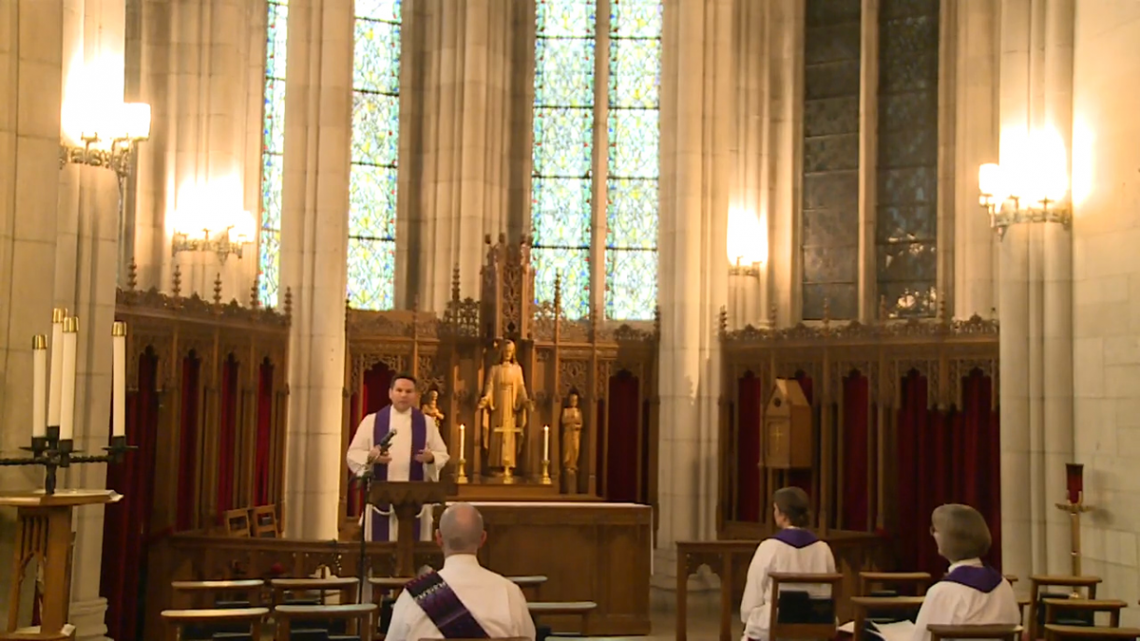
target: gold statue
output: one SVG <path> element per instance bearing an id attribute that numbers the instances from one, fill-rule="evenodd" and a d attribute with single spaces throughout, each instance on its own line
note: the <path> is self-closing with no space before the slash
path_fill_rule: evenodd
<path id="1" fill-rule="evenodd" d="M 423 402 L 420 409 L 423 414 L 433 418 L 437 426 L 441 428 L 444 421 L 445 415 L 438 407 L 438 400 L 439 392 L 435 388 L 427 391 Z"/>
<path id="2" fill-rule="evenodd" d="M 488 467 L 501 468 L 505 479 L 509 481 L 517 464 L 523 441 L 523 431 L 527 423 L 528 411 L 531 407 L 525 384 L 523 372 L 515 357 L 516 348 L 512 340 L 502 342 L 500 363 L 492 366 L 487 376 L 483 395 L 477 406 L 483 410 L 482 425 L 482 441 L 484 449 L 489 450 Z"/>
<path id="3" fill-rule="evenodd" d="M 569 474 L 577 472 L 580 452 L 580 441 L 582 426 L 582 415 L 579 406 L 579 394 L 573 391 L 568 396 L 566 405 L 562 409 L 560 420 L 562 431 L 562 459 L 564 471 Z"/>

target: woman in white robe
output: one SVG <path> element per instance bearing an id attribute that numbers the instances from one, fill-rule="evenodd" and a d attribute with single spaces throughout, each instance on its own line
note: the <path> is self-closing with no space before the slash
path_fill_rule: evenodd
<path id="1" fill-rule="evenodd" d="M 750 565 L 741 605 L 741 620 L 745 625 L 743 641 L 768 641 L 772 598 L 770 573 L 793 573 L 830 574 L 836 571 L 833 553 L 827 543 L 820 540 L 806 528 L 810 522 L 810 499 L 801 488 L 787 487 L 776 491 L 773 497 L 773 518 L 780 530 L 776 535 L 764 541 L 758 546 Z M 830 586 L 807 589 L 812 596 L 821 597 L 829 596 Z"/>

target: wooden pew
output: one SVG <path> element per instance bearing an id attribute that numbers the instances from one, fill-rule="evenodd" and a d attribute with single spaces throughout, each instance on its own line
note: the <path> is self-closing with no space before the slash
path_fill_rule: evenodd
<path id="1" fill-rule="evenodd" d="M 566 615 L 577 616 L 581 619 L 579 634 L 587 636 L 589 628 L 589 616 L 597 607 L 597 603 L 590 601 L 583 601 L 579 602 L 527 602 L 528 609 L 537 626 L 539 616 L 551 616 Z"/>
<path id="2" fill-rule="evenodd" d="M 844 579 L 843 574 L 775 573 L 770 573 L 771 589 L 774 598 L 770 610 L 769 639 L 834 639 L 838 630 L 835 617 Z M 831 585 L 830 601 L 832 605 L 831 621 L 827 623 L 779 622 L 779 614 L 787 594 L 781 594 L 780 586 L 800 586 L 803 590 L 820 585 Z"/>
<path id="3" fill-rule="evenodd" d="M 896 592 L 895 596 L 923 596 L 932 581 L 931 574 L 924 572 L 876 572 L 864 571 L 859 573 L 859 591 L 858 596 L 873 596 L 870 589 L 876 585 L 880 585 L 887 589 L 891 589 L 891 586 L 909 587 L 913 588 L 914 595 L 903 595 Z"/>
<path id="4" fill-rule="evenodd" d="M 1086 589 L 1086 598 L 1092 600 L 1096 599 L 1096 591 L 1098 584 L 1102 582 L 1101 578 L 1093 576 L 1049 575 L 1030 575 L 1029 631 L 1031 639 L 1041 639 L 1038 621 L 1042 587 L 1066 587 L 1071 588 L 1075 591 L 1081 589 Z"/>
<path id="5" fill-rule="evenodd" d="M 218 580 L 196 581 L 172 581 L 171 585 L 174 595 L 175 607 L 184 605 L 178 602 L 183 594 L 190 603 L 184 604 L 192 608 L 213 608 L 218 605 L 219 595 L 224 594 L 244 594 L 251 608 L 259 605 L 262 590 L 265 586 L 265 582 L 259 579 L 247 580 Z M 210 595 L 214 598 L 203 602 L 202 597 Z"/>
<path id="6" fill-rule="evenodd" d="M 319 605 L 279 605 L 274 608 L 274 616 L 277 625 L 275 641 L 289 641 L 293 621 L 332 621 L 336 620 L 354 622 L 361 641 L 372 641 L 376 625 L 375 616 L 377 609 L 376 604 Z"/>
<path id="7" fill-rule="evenodd" d="M 916 611 L 921 607 L 924 600 L 924 596 L 910 597 L 880 597 L 859 596 L 851 598 L 851 602 L 855 612 L 853 637 L 855 641 L 863 641 L 865 637 L 865 627 L 869 612 L 887 612 L 908 613 Z"/>
<path id="8" fill-rule="evenodd" d="M 356 599 L 357 578 L 353 577 L 323 578 L 309 577 L 305 578 L 283 578 L 270 580 L 270 584 L 273 590 L 273 605 L 285 604 L 285 593 L 316 591 L 320 594 L 319 601 L 321 605 L 325 605 L 326 592 L 333 591 L 340 592 L 340 604 L 354 603 Z"/>
<path id="9" fill-rule="evenodd" d="M 931 641 L 941 641 L 945 639 L 997 639 L 1005 641 L 1019 641 L 1024 629 L 1022 625 L 931 625 L 926 626 L 931 636 Z"/>
<path id="10" fill-rule="evenodd" d="M 1057 610 L 1073 610 L 1091 613 L 1108 613 L 1110 618 L 1109 627 L 1115 628 L 1120 626 L 1121 609 L 1127 607 L 1127 603 L 1121 600 L 1109 599 L 1105 600 L 1083 599 L 1043 599 L 1045 617 L 1044 621 L 1046 625 L 1057 623 Z"/>
<path id="11" fill-rule="evenodd" d="M 187 625 L 195 624 L 204 625 L 213 625 L 229 623 L 242 624 L 249 624 L 251 637 L 256 641 L 261 639 L 262 627 L 269 612 L 268 608 L 260 607 L 239 609 L 212 609 L 168 610 L 162 611 L 160 615 L 167 628 L 166 637 L 167 641 L 176 641 L 180 638 L 179 631 Z"/>
<path id="12" fill-rule="evenodd" d="M 1063 641 L 1067 639 L 1117 641 L 1135 640 L 1140 638 L 1140 628 L 1116 628 L 1060 625 L 1048 623 L 1045 627 L 1045 641 Z"/>

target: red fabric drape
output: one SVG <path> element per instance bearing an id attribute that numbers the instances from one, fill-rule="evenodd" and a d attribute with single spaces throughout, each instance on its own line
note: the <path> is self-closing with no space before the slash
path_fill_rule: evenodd
<path id="1" fill-rule="evenodd" d="M 237 410 L 239 395 L 238 385 L 239 381 L 239 366 L 232 356 L 223 364 L 221 398 L 218 461 L 218 472 L 216 504 L 216 513 L 219 519 L 224 512 L 234 508 L 234 492 L 236 452 Z"/>
<path id="2" fill-rule="evenodd" d="M 814 491 L 811 470 L 792 470 L 788 472 L 787 485 L 801 488 L 816 500 L 819 499 Z M 813 409 L 813 425 L 818 425 L 819 416 L 814 405 L 813 388 L 813 381 L 811 377 L 802 372 L 797 372 L 794 377 L 800 385 L 806 399 Z"/>
<path id="3" fill-rule="evenodd" d="M 843 446 L 842 450 L 843 466 L 842 494 L 843 498 L 843 529 L 863 531 L 868 529 L 867 517 L 869 488 L 867 483 L 869 434 L 869 380 L 859 372 L 853 372 L 843 380 Z"/>
<path id="4" fill-rule="evenodd" d="M 126 433 L 128 443 L 140 449 L 127 454 L 121 464 L 107 466 L 107 487 L 123 495 L 123 500 L 106 506 L 104 520 L 103 559 L 115 561 L 102 564 L 100 593 L 107 599 L 108 608 L 106 619 L 109 637 L 120 639 L 139 639 L 144 609 L 147 545 L 153 506 L 154 467 L 158 421 L 158 396 L 156 390 L 157 358 L 150 352 L 140 355 L 137 391 L 127 392 Z"/>
<path id="5" fill-rule="evenodd" d="M 610 378 L 608 400 L 608 429 L 605 466 L 606 474 L 606 500 L 614 502 L 636 502 L 638 498 L 638 469 L 630 463 L 640 457 L 638 449 L 640 425 L 639 415 L 640 403 L 640 392 L 639 379 L 624 369 Z"/>
<path id="6" fill-rule="evenodd" d="M 762 410 L 763 389 L 762 380 L 749 370 L 738 381 L 738 396 L 739 400 L 737 442 L 728 446 L 736 448 L 737 467 L 738 473 L 737 520 L 757 523 L 760 519 L 760 498 L 761 472 L 759 467 L 761 450 Z"/>
<path id="7" fill-rule="evenodd" d="M 273 384 L 274 365 L 267 360 L 260 365 L 257 398 L 257 417 L 255 459 L 255 487 L 254 496 L 256 505 L 267 505 L 272 501 L 269 495 L 270 481 L 270 465 L 272 426 L 272 413 L 274 393 Z"/>
<path id="8" fill-rule="evenodd" d="M 181 383 L 181 408 L 179 424 L 179 466 L 176 521 L 176 531 L 190 530 L 194 523 L 194 517 L 198 507 L 194 500 L 199 455 L 198 448 L 199 411 L 200 397 L 200 360 L 192 353 L 183 359 Z"/>
<path id="9" fill-rule="evenodd" d="M 360 396 L 353 398 L 352 409 L 352 432 L 349 436 L 350 440 L 354 435 L 361 420 L 369 414 L 376 412 L 390 404 L 389 389 L 393 377 L 395 373 L 382 363 L 378 363 L 364 372 L 361 388 L 359 392 Z M 364 502 L 363 487 L 354 485 L 354 491 L 348 492 L 348 510 L 350 515 L 359 515 Z M 363 407 L 363 413 L 356 412 L 358 398 Z"/>
<path id="10" fill-rule="evenodd" d="M 928 408 L 928 386 L 925 378 L 913 372 L 901 381 L 902 403 L 898 413 L 897 440 L 899 525 L 898 538 L 901 567 L 928 572 L 938 577 L 945 572 L 948 563 L 938 556 L 935 542 L 929 533 L 931 513 L 935 507 L 947 503 L 963 503 L 977 508 L 987 520 L 994 541 L 986 561 L 1000 569 L 1000 480 L 998 473 L 1000 459 L 998 414 L 991 409 L 992 391 L 990 379 L 976 371 L 963 380 L 964 408 L 943 412 Z"/>

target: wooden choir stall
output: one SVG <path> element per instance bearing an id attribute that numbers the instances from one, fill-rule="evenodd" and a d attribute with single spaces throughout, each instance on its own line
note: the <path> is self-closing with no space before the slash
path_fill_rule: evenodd
<path id="1" fill-rule="evenodd" d="M 729 639 L 729 623 L 736 618 L 748 563 L 760 540 L 774 533 L 770 497 L 777 488 L 792 485 L 805 489 L 813 499 L 814 530 L 831 545 L 844 580 L 843 596 L 855 595 L 859 571 L 898 568 L 941 575 L 946 569 L 929 534 L 930 512 L 942 503 L 959 502 L 976 506 L 986 518 L 995 540 L 988 561 L 1000 568 L 1000 516 L 998 390 L 998 328 L 996 322 L 982 319 L 950 320 L 941 309 L 935 319 L 887 319 L 871 325 L 827 320 L 774 330 L 774 309 L 767 327 L 729 330 L 722 312 L 720 334 L 725 372 L 721 411 L 717 529 L 719 541 L 678 543 L 678 589 L 683 599 L 687 577 L 704 564 L 722 578 L 721 639 Z M 684 639 L 684 608 L 679 608 L 678 639 Z M 841 617 L 851 617 L 846 597 L 838 603 Z"/>

